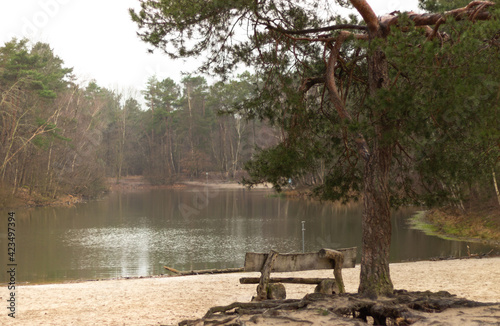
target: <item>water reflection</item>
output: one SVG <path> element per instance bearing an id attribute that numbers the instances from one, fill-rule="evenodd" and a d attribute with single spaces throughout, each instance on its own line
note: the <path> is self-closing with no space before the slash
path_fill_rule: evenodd
<path id="1" fill-rule="evenodd" d="M 357 205 L 341 206 L 332 204 L 272 197 L 270 191 L 258 190 L 246 190 L 178 189 L 128 193 L 114 193 L 105 199 L 69 208 L 42 208 L 16 211 L 17 223 L 18 282 L 51 282 L 69 279 L 89 279 L 160 274 L 164 272 L 163 265 L 181 270 L 238 267 L 242 266 L 245 252 L 277 250 L 281 252 L 300 252 L 302 248 L 301 221 L 305 221 L 305 251 L 315 251 L 323 247 L 333 248 L 361 246 L 361 208 Z M 391 261 L 419 260 L 433 257 L 464 256 L 467 252 L 466 243 L 445 240 L 427 236 L 420 231 L 410 230 L 406 223 L 408 217 L 414 213 L 414 209 L 405 209 L 394 214 Z M 487 252 L 491 248 L 477 244 L 470 244 L 472 252 Z M 1 261 L 7 261 L 6 249 L 0 252 Z M 6 237 L 1 237 L 2 248 L 6 248 Z M 6 225 L 0 225 L 0 231 L 5 235 Z M 2 274 L 2 283 L 6 280 Z"/>

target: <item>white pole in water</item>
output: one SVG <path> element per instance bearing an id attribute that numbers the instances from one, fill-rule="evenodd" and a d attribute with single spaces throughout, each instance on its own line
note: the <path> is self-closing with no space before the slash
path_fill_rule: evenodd
<path id="1" fill-rule="evenodd" d="M 305 253 L 305 239 L 304 235 L 305 227 L 305 221 L 302 221 L 302 252 Z"/>

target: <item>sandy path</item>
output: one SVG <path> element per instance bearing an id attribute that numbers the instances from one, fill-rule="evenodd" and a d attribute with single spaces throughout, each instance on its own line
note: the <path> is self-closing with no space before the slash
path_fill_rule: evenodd
<path id="1" fill-rule="evenodd" d="M 249 301 L 255 290 L 255 285 L 240 285 L 238 279 L 244 276 L 258 276 L 258 273 L 238 273 L 213 275 L 153 278 L 25 286 L 17 286 L 16 319 L 10 318 L 6 308 L 0 309 L 0 325 L 171 325 L 185 319 L 201 318 L 211 306 L 229 304 L 236 301 Z M 500 302 L 500 258 L 453 260 L 448 261 L 401 263 L 391 265 L 391 274 L 395 288 L 416 291 L 437 291 L 444 290 L 472 300 L 487 302 Z M 356 292 L 359 280 L 359 266 L 354 269 L 345 269 L 343 273 L 347 292 Z M 287 298 L 302 298 L 305 294 L 313 291 L 314 285 L 287 285 Z M 285 274 L 288 276 L 297 275 L 309 277 L 330 277 L 333 273 L 327 270 Z M 9 297 L 7 287 L 3 286 L 0 292 L 2 307 L 6 307 L 6 301 Z"/>

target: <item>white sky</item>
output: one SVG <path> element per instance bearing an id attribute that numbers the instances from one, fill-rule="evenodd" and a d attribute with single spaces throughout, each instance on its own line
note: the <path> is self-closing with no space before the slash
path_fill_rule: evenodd
<path id="1" fill-rule="evenodd" d="M 84 82 L 95 79 L 100 86 L 127 93 L 133 90 L 139 91 L 144 88 L 149 77 L 155 74 L 160 80 L 169 77 L 178 82 L 182 79 L 181 72 L 192 72 L 196 66 L 196 61 L 186 62 L 182 60 L 172 61 L 158 50 L 153 54 L 147 53 L 148 45 L 140 41 L 136 35 L 136 26 L 129 17 L 128 8 L 138 8 L 139 0 L 19 0 L 15 1 L 1 0 L 0 11 L 0 41 L 2 45 L 14 37 L 27 38 L 34 42 L 41 41 L 49 44 L 57 55 L 64 61 L 66 67 L 72 67 L 79 81 Z M 375 12 L 380 16 L 396 10 L 406 11 L 417 10 L 417 0 L 394 1 L 368 0 Z"/>

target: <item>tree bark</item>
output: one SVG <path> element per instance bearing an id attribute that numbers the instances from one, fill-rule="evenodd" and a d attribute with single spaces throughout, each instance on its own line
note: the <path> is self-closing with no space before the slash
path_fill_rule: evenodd
<path id="1" fill-rule="evenodd" d="M 362 256 L 361 263 L 360 284 L 358 291 L 361 295 L 373 298 L 380 295 L 384 296 L 391 295 L 393 291 L 393 285 L 390 277 L 389 266 L 389 258 L 391 239 L 391 218 L 389 197 L 388 182 L 389 168 L 391 156 L 390 151 L 386 149 L 375 149 L 370 158 L 365 164 L 364 179 L 364 196 L 363 201 L 364 207 L 362 217 Z"/>
<path id="2" fill-rule="evenodd" d="M 392 128 L 383 110 L 375 110 L 373 117 L 375 124 L 375 133 L 369 158 L 365 160 L 364 177 L 364 209 L 362 219 L 362 254 L 359 293 L 364 296 L 371 297 L 391 295 L 393 291 L 393 285 L 390 278 L 389 261 L 392 227 L 391 223 L 389 177 L 392 155 L 392 141 L 385 138 L 385 134 Z M 370 95 L 375 96 L 378 90 L 389 86 L 388 67 L 386 57 L 382 51 L 375 50 L 368 56 L 368 78 Z M 371 37 L 383 37 L 381 29 L 377 34 Z"/>
<path id="3" fill-rule="evenodd" d="M 363 199 L 364 207 L 362 218 L 362 254 L 359 292 L 362 296 L 373 297 L 389 295 L 393 294 L 393 285 L 390 278 L 389 265 L 389 258 L 391 238 L 391 223 L 389 182 L 389 174 L 392 157 L 392 148 L 391 141 L 383 137 L 391 128 L 383 110 L 375 110 L 372 117 L 375 131 L 368 155 L 360 153 L 365 163 L 363 182 L 364 186 L 364 195 Z M 375 96 L 378 90 L 388 87 L 389 83 L 387 60 L 385 54 L 375 48 L 368 56 L 368 81 L 370 96 Z M 377 17 L 367 2 L 362 0 L 358 1 L 351 0 L 351 2 L 361 15 L 367 24 L 370 40 L 385 37 L 383 28 L 380 28 L 380 23 Z"/>
<path id="4" fill-rule="evenodd" d="M 389 257 L 391 237 L 391 220 L 389 195 L 389 174 L 392 156 L 392 145 L 383 136 L 391 127 L 382 110 L 378 110 L 371 116 L 375 129 L 375 134 L 369 144 L 364 135 L 358 133 L 351 135 L 358 147 L 358 154 L 365 164 L 363 180 L 364 188 L 364 208 L 362 218 L 362 255 L 359 293 L 364 296 L 371 297 L 390 295 L 394 291 L 389 271 Z M 341 45 L 350 33 L 341 32 L 331 50 L 330 58 L 327 65 L 326 80 L 331 102 L 335 107 L 341 119 L 351 122 L 352 118 L 338 92 L 334 80 L 334 72 Z M 388 87 L 389 83 L 387 60 L 384 53 L 376 49 L 368 55 L 368 80 L 370 95 L 374 97 L 379 89 Z M 384 37 L 382 29 L 375 14 L 366 1 L 350 1 L 367 23 L 370 39 Z"/>

